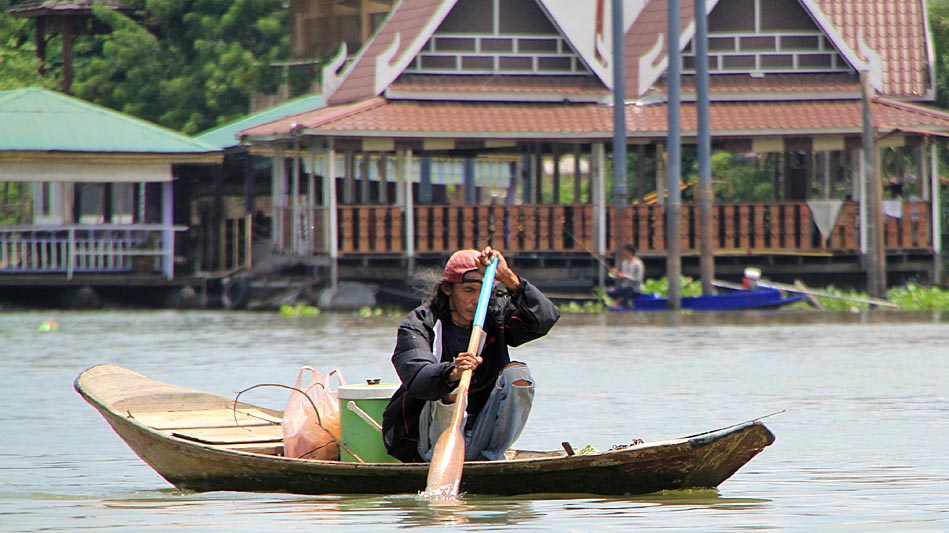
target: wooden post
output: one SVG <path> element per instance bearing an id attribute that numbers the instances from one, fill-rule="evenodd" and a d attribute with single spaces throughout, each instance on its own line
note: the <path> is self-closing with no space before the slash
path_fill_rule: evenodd
<path id="1" fill-rule="evenodd" d="M 271 191 L 271 196 L 273 204 L 273 222 L 271 231 L 273 240 L 279 249 L 283 249 L 285 232 L 283 215 L 287 204 L 286 191 L 286 184 L 285 161 L 283 148 L 275 144 L 272 156 Z"/>
<path id="2" fill-rule="evenodd" d="M 552 191 L 553 195 L 552 202 L 555 205 L 559 204 L 561 200 L 560 195 L 560 179 L 561 175 L 560 170 L 560 164 L 561 152 L 559 143 L 555 142 L 552 144 L 553 170 L 553 187 Z"/>
<path id="3" fill-rule="evenodd" d="M 668 309 L 677 311 L 681 308 L 681 256 L 679 236 L 681 205 L 681 192 L 679 188 L 681 168 L 680 114 L 681 110 L 680 93 L 681 86 L 680 73 L 681 68 L 680 37 L 680 0 L 668 0 L 667 33 L 668 61 L 667 79 L 668 95 L 667 120 L 668 164 L 667 169 L 669 198 L 666 207 L 667 248 L 666 259 L 666 271 L 668 282 Z"/>
<path id="4" fill-rule="evenodd" d="M 865 256 L 867 264 L 867 287 L 869 295 L 876 298 L 884 298 L 886 293 L 886 266 L 883 233 L 882 192 L 882 182 L 880 164 L 880 154 L 875 142 L 875 128 L 872 121 L 871 107 L 872 89 L 869 82 L 869 73 L 865 70 L 860 73 L 862 87 L 863 149 L 865 196 L 863 206 L 867 206 L 867 216 L 868 252 Z"/>
<path id="5" fill-rule="evenodd" d="M 580 205 L 582 202 L 582 177 L 581 158 L 582 156 L 580 144 L 574 144 L 574 192 L 573 205 Z"/>
<path id="6" fill-rule="evenodd" d="M 712 203 L 710 121 L 708 50 L 707 38 L 708 26 L 705 0 L 694 0 L 696 32 L 694 39 L 696 54 L 697 142 L 699 190 L 698 199 L 699 220 L 697 226 L 699 237 L 700 259 L 700 272 L 703 295 L 711 295 L 715 291 L 712 284 L 714 277 L 714 252 L 712 242 Z M 746 231 L 742 229 L 741 234 L 746 236 Z"/>
<path id="7" fill-rule="evenodd" d="M 619 266 L 627 240 L 626 234 L 627 180 L 627 160 L 625 106 L 625 71 L 624 64 L 625 50 L 624 41 L 625 37 L 623 15 L 623 0 L 612 0 L 612 28 L 613 50 L 612 59 L 613 81 L 613 157 L 614 199 L 613 235 L 614 239 L 614 264 Z"/>

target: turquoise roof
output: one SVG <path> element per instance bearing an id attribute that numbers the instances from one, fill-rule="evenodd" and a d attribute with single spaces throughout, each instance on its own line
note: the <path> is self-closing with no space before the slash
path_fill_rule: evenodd
<path id="1" fill-rule="evenodd" d="M 0 92 L 0 151 L 53 151 L 102 153 L 199 154 L 218 152 L 218 148 L 161 126 L 67 95 L 38 88 L 25 88 Z"/>
<path id="2" fill-rule="evenodd" d="M 257 112 L 221 126 L 208 130 L 196 136 L 195 139 L 212 145 L 221 149 L 239 144 L 238 135 L 240 131 L 262 124 L 300 113 L 324 107 L 326 104 L 324 98 L 320 95 L 310 95 L 296 98 L 270 108 Z"/>

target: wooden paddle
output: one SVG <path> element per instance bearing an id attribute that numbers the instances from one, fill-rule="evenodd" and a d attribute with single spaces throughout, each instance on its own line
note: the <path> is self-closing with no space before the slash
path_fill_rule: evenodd
<path id="1" fill-rule="evenodd" d="M 467 404 L 467 397 L 471 378 L 472 370 L 464 370 L 459 382 L 451 424 L 438 439 L 434 448 L 429 470 L 426 489 L 422 495 L 431 498 L 453 498 L 457 495 L 460 483 L 465 455 L 465 444 L 461 426 Z M 482 282 L 482 286 L 472 326 L 472 330 L 467 351 L 475 354 L 479 350 L 484 322 L 497 268 L 497 259 L 493 257 L 486 269 Z"/>

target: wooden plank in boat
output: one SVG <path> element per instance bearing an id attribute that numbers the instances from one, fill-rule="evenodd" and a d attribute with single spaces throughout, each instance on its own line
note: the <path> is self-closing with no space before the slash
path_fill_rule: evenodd
<path id="1" fill-rule="evenodd" d="M 131 417 L 143 424 L 158 430 L 167 430 L 191 428 L 211 428 L 220 427 L 280 425 L 281 419 L 269 413 L 256 409 L 242 408 L 236 411 L 228 408 L 221 409 L 215 409 L 180 411 L 130 411 Z"/>
<path id="2" fill-rule="evenodd" d="M 272 426 L 242 427 L 216 428 L 196 428 L 168 431 L 172 436 L 206 444 L 223 445 L 247 443 L 275 443 L 282 442 L 283 438 L 281 426 Z"/>

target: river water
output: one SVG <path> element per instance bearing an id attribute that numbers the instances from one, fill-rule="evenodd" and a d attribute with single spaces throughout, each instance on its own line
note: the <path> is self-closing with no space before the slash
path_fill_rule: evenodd
<path id="1" fill-rule="evenodd" d="M 621 313 L 565 316 L 548 336 L 513 351 L 531 366 L 537 385 L 535 408 L 517 447 L 558 450 L 562 441 L 603 449 L 638 438 L 653 440 L 693 434 L 783 410 L 765 421 L 778 440 L 716 490 L 676 492 L 634 497 L 600 497 L 585 495 L 500 497 L 466 495 L 457 505 L 436 508 L 412 495 L 308 496 L 268 494 L 178 492 L 138 459 L 71 387 L 81 370 L 101 362 L 122 365 L 159 379 L 228 396 L 257 383 L 293 383 L 300 365 L 340 369 L 351 383 L 369 377 L 397 380 L 388 360 L 400 316 L 364 318 L 339 313 L 292 320 L 273 313 L 146 311 L 58 312 L 0 312 L 0 531 L 391 531 L 409 529 L 441 531 L 548 531 L 703 530 L 948 531 L 949 523 L 949 314 L 876 312 L 844 314 L 808 311 L 720 314 Z M 241 399 L 282 409 L 287 391 L 261 387 Z M 47 320 L 57 323 L 56 331 L 42 331 Z"/>

